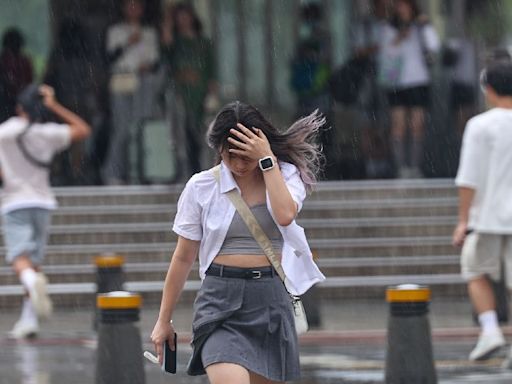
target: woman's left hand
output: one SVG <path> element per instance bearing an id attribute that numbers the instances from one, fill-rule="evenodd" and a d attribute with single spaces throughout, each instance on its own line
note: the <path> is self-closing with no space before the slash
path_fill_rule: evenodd
<path id="1" fill-rule="evenodd" d="M 239 123 L 237 125 L 240 130 L 232 129 L 230 131 L 231 135 L 236 136 L 240 141 L 237 140 L 231 137 L 228 138 L 229 143 L 236 147 L 236 148 L 229 149 L 229 152 L 255 160 L 258 160 L 267 156 L 271 156 L 274 157 L 268 140 L 264 133 L 259 129 L 253 127 L 252 130 Z"/>

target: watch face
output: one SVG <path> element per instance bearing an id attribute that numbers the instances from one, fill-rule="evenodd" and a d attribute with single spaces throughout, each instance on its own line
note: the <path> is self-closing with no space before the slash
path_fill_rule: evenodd
<path id="1" fill-rule="evenodd" d="M 261 167 L 263 169 L 267 169 L 272 167 L 273 166 L 273 162 L 271 158 L 265 158 L 260 161 Z"/>

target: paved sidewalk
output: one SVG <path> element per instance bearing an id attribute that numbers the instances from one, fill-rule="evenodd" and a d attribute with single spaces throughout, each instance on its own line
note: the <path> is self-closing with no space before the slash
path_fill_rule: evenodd
<path id="1" fill-rule="evenodd" d="M 345 300 L 334 302 L 322 302 L 321 311 L 323 322 L 321 329 L 310 331 L 301 338 L 301 361 L 304 379 L 299 382 L 303 384 L 336 383 L 383 383 L 384 377 L 386 345 L 386 327 L 388 312 L 386 303 L 374 300 L 370 301 Z M 92 311 L 58 310 L 52 320 L 43 324 L 40 337 L 33 342 L 17 342 L 6 338 L 5 334 L 16 320 L 18 314 L 14 312 L 3 313 L 0 317 L 0 370 L 0 384 L 22 383 L 27 384 L 94 383 L 96 334 L 92 330 Z M 503 371 L 500 367 L 507 349 L 502 350 L 491 360 L 479 363 L 469 363 L 466 358 L 476 339 L 478 330 L 472 323 L 470 306 L 463 300 L 446 300 L 433 302 L 430 316 L 433 338 L 433 344 L 439 382 L 444 384 L 481 383 L 503 384 L 512 382 L 512 371 Z M 188 343 L 190 335 L 191 308 L 179 307 L 174 319 L 180 337 L 178 369 L 181 373 L 173 378 L 173 383 L 208 383 L 204 377 L 190 378 L 183 373 L 190 353 Z M 149 335 L 157 315 L 157 308 L 143 308 L 139 325 L 145 348 L 150 349 Z M 147 383 L 169 383 L 169 377 L 162 375 L 158 368 L 148 363 L 145 367 Z M 504 327 L 508 338 L 512 341 L 512 327 Z"/>

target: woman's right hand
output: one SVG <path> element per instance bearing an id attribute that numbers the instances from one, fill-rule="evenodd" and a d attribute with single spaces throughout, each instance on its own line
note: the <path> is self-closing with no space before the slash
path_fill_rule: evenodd
<path id="1" fill-rule="evenodd" d="M 175 332 L 172 322 L 167 322 L 158 320 L 155 325 L 153 330 L 151 334 L 151 341 L 153 342 L 156 354 L 161 365 L 163 361 L 163 348 L 162 350 L 163 342 L 165 341 L 169 342 L 169 346 L 173 349 L 175 344 L 172 342 L 173 336 Z"/>

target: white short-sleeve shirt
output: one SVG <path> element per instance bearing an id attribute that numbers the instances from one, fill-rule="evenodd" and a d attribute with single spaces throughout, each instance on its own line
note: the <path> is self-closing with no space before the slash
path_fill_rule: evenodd
<path id="1" fill-rule="evenodd" d="M 397 29 L 388 24 L 382 28 L 382 32 L 379 55 L 379 60 L 381 67 L 389 60 L 399 60 L 401 64 L 396 86 L 398 89 L 429 85 L 430 81 L 430 73 L 425 61 L 423 50 L 424 48 L 430 52 L 438 52 L 440 47 L 440 42 L 437 34 L 433 26 L 429 24 L 422 26 L 415 25 L 411 27 L 409 35 L 398 44 L 394 44 L 399 33 Z"/>
<path id="2" fill-rule="evenodd" d="M 177 211 L 173 226 L 173 231 L 180 236 L 191 240 L 200 241 L 199 258 L 200 267 L 199 272 L 201 279 L 204 279 L 206 271 L 220 250 L 236 210 L 225 193 L 234 189 L 239 189 L 229 169 L 221 162 L 221 176 L 218 184 L 211 170 L 207 170 L 194 175 L 187 183 L 179 199 Z M 326 279 L 314 262 L 304 231 L 294 220 L 289 226 L 281 226 L 275 222 L 283 237 L 282 264 L 288 280 L 287 289 L 293 294 L 302 294 L 315 284 Z M 296 167 L 290 163 L 280 162 L 281 172 L 292 197 L 300 210 L 306 195 L 304 184 Z M 273 215 L 269 199 L 267 194 L 267 209 Z"/>
<path id="3" fill-rule="evenodd" d="M 28 124 L 28 120 L 18 117 L 12 117 L 0 125 L 0 165 L 3 179 L 2 214 L 18 209 L 35 207 L 49 209 L 53 209 L 58 205 L 51 190 L 49 182 L 49 170 L 35 165 L 27 159 L 18 146 L 16 139 L 26 128 Z M 23 141 L 27 150 L 33 157 L 43 162 L 50 162 L 54 155 L 68 147 L 71 141 L 71 133 L 68 125 L 52 123 L 33 123 L 28 133 L 24 136 Z"/>
<path id="4" fill-rule="evenodd" d="M 512 234 L 512 109 L 494 108 L 471 119 L 467 124 L 464 134 L 459 167 L 456 179 L 456 185 L 460 187 L 467 187 L 475 190 L 475 195 L 470 211 L 469 226 L 479 232 L 485 233 Z"/>
<path id="5" fill-rule="evenodd" d="M 133 73 L 138 71 L 140 66 L 144 64 L 153 64 L 159 59 L 158 40 L 156 32 L 153 27 L 138 27 L 125 23 L 120 23 L 112 26 L 108 29 L 106 46 L 108 52 L 113 52 L 118 48 L 124 48 L 121 55 L 113 64 L 113 72 L 121 73 L 126 72 Z M 141 37 L 139 41 L 130 45 L 129 40 L 131 35 L 136 32 L 140 28 Z"/>

